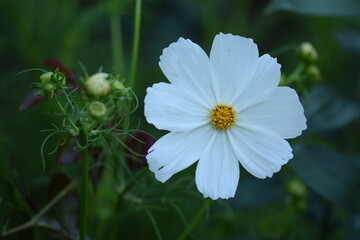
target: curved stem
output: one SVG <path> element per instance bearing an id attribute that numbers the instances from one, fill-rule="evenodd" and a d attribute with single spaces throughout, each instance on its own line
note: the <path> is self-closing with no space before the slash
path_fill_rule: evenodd
<path id="1" fill-rule="evenodd" d="M 273 50 L 269 52 L 269 55 L 273 57 L 278 57 L 280 55 L 289 51 L 294 51 L 297 47 L 298 46 L 294 43 L 292 43 L 290 44 L 284 45 Z"/>
<path id="2" fill-rule="evenodd" d="M 305 69 L 305 65 L 304 63 L 300 63 L 295 69 L 287 78 L 287 83 L 290 84 L 294 82 L 299 81 L 301 78 L 301 74 L 304 70 Z"/>
<path id="3" fill-rule="evenodd" d="M 78 184 L 78 180 L 76 179 L 75 179 L 66 186 L 62 191 L 58 193 L 58 195 L 53 198 L 45 207 L 41 209 L 39 213 L 34 216 L 31 220 L 26 223 L 11 229 L 3 233 L 1 237 L 6 237 L 13 234 L 17 232 L 19 232 L 32 227 L 40 227 L 44 225 L 38 225 L 38 223 L 41 217 L 47 213 L 55 204 L 65 196 L 76 188 Z"/>
<path id="4" fill-rule="evenodd" d="M 61 113 L 62 113 L 66 120 L 72 128 L 77 135 L 79 134 L 79 129 L 76 125 L 68 115 L 62 105 L 56 95 L 54 98 L 54 99 Z"/>
<path id="5" fill-rule="evenodd" d="M 141 13 L 141 4 L 142 0 L 136 0 L 135 12 L 134 21 L 134 29 L 132 55 L 131 61 L 130 76 L 130 80 L 129 84 L 132 89 L 134 90 L 135 83 L 136 71 L 138 55 L 139 44 L 140 34 Z"/>
<path id="6" fill-rule="evenodd" d="M 189 224 L 190 225 L 186 228 L 184 230 L 180 235 L 178 238 L 178 240 L 183 240 L 187 239 L 187 238 L 199 223 L 200 221 L 208 210 L 213 202 L 213 200 L 209 199 L 207 199 L 204 203 L 204 204 L 198 211 L 194 216 Z"/>
<path id="7" fill-rule="evenodd" d="M 80 217 L 80 240 L 85 240 L 86 238 L 87 216 L 87 208 L 88 210 L 87 202 L 88 188 L 89 182 L 88 178 L 89 164 L 88 141 L 88 129 L 87 122 L 82 119 L 81 118 L 80 138 L 81 144 L 83 147 L 81 161 L 82 161 L 81 178 L 81 196 Z"/>

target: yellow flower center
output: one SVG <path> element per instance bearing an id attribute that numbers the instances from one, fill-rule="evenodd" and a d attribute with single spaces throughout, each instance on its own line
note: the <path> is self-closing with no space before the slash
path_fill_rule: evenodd
<path id="1" fill-rule="evenodd" d="M 235 122 L 236 114 L 233 107 L 228 105 L 222 104 L 218 104 L 211 110 L 211 114 L 210 116 L 211 120 L 211 124 L 218 130 L 225 130 L 232 126 Z"/>

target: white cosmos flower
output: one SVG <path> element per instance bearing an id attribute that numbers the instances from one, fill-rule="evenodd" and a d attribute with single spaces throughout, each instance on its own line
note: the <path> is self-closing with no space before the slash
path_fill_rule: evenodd
<path id="1" fill-rule="evenodd" d="M 276 172 L 293 157 L 291 147 L 285 139 L 297 137 L 306 127 L 306 120 L 302 106 L 296 93 L 293 89 L 286 87 L 278 87 L 280 76 L 280 66 L 275 59 L 266 54 L 259 57 L 257 46 L 252 39 L 221 33 L 215 37 L 209 57 L 199 46 L 190 40 L 181 38 L 176 42 L 164 49 L 159 61 L 160 68 L 171 83 L 158 83 L 147 89 L 147 94 L 145 98 L 145 115 L 148 122 L 154 124 L 158 129 L 171 131 L 159 139 L 149 150 L 147 158 L 150 169 L 159 181 L 164 182 L 176 173 L 188 167 L 199 160 L 196 169 L 196 184 L 198 189 L 204 196 L 214 199 L 222 198 L 226 199 L 234 196 L 239 180 L 239 162 L 249 173 L 259 178 L 271 177 Z"/>

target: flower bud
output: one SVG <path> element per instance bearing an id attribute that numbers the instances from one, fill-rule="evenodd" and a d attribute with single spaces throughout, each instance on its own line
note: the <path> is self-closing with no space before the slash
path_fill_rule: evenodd
<path id="1" fill-rule="evenodd" d="M 41 84 L 37 85 L 39 88 L 40 89 L 39 94 L 40 95 L 47 97 L 53 97 L 54 94 L 57 88 L 56 84 L 54 81 L 54 76 L 55 76 L 53 72 L 48 72 L 41 74 L 39 79 Z"/>
<path id="2" fill-rule="evenodd" d="M 65 87 L 66 85 L 66 77 L 62 74 L 58 72 L 55 72 L 55 81 L 57 85 L 57 89 L 61 89 Z"/>
<path id="3" fill-rule="evenodd" d="M 124 95 L 129 90 L 126 88 L 125 87 L 121 81 L 115 80 L 112 84 L 112 90 L 120 96 Z"/>
<path id="4" fill-rule="evenodd" d="M 54 92 L 56 89 L 56 85 L 55 87 L 53 83 L 48 83 L 44 85 L 42 89 L 45 91 L 51 93 L 49 92 Z"/>
<path id="5" fill-rule="evenodd" d="M 295 197 L 304 197 L 306 193 L 306 186 L 298 179 L 293 179 L 288 183 L 287 188 L 289 194 Z"/>
<path id="6" fill-rule="evenodd" d="M 317 81 L 318 83 L 321 79 L 321 74 L 317 66 L 313 65 L 310 65 L 310 66 L 306 68 L 306 73 L 310 80 L 316 83 Z"/>
<path id="7" fill-rule="evenodd" d="M 88 108 L 88 112 L 90 116 L 96 119 L 100 119 L 106 116 L 106 112 L 107 110 L 106 106 L 102 103 L 98 101 L 95 101 L 90 104 Z"/>
<path id="8" fill-rule="evenodd" d="M 110 89 L 110 85 L 109 83 L 106 79 L 109 75 L 106 73 L 96 73 L 88 78 L 85 84 L 85 87 L 89 95 L 93 96 L 97 98 L 105 96 L 109 93 Z"/>
<path id="9" fill-rule="evenodd" d="M 318 54 L 316 50 L 311 43 L 307 42 L 305 42 L 301 44 L 299 48 L 299 54 L 300 58 L 306 62 L 315 62 L 318 58 Z"/>
<path id="10" fill-rule="evenodd" d="M 47 73 L 43 73 L 40 77 L 40 80 L 41 84 L 45 84 L 44 85 L 47 83 L 51 82 L 52 79 L 51 79 L 54 74 L 53 72 L 45 72 Z"/>
<path id="11" fill-rule="evenodd" d="M 40 88 L 39 94 L 43 96 L 49 97 L 53 97 L 57 90 L 60 90 L 64 88 L 66 84 L 66 79 L 64 75 L 62 74 L 57 70 L 54 72 L 47 72 L 42 74 L 39 79 L 40 79 L 40 83 L 36 85 L 36 87 Z"/>

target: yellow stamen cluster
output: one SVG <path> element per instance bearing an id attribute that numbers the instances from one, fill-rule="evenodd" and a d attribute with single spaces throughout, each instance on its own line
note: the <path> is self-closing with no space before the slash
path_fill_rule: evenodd
<path id="1" fill-rule="evenodd" d="M 222 104 L 218 104 L 211 110 L 211 114 L 210 116 L 211 120 L 211 124 L 218 130 L 225 130 L 232 126 L 235 122 L 236 113 L 235 112 L 233 107 L 228 105 Z"/>

